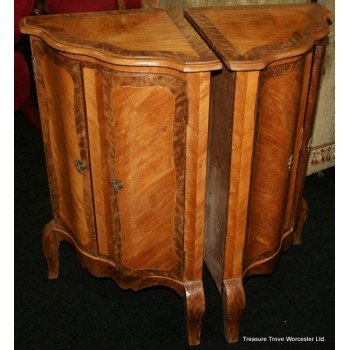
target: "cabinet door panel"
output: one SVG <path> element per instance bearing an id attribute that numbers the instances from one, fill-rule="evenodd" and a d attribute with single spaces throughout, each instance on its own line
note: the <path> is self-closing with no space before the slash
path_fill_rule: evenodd
<path id="1" fill-rule="evenodd" d="M 123 182 L 123 189 L 118 195 L 118 199 L 121 239 L 121 258 L 126 267 L 137 270 L 142 269 L 156 269 L 169 270 L 174 267 L 174 256 L 172 240 L 175 216 L 176 192 L 176 176 L 173 155 L 173 122 L 175 106 L 174 96 L 169 89 L 160 86 L 150 87 L 133 87 L 126 86 L 113 89 L 111 93 L 111 101 L 113 114 L 115 118 L 116 142 L 116 153 L 115 162 L 116 176 Z"/>
<path id="2" fill-rule="evenodd" d="M 250 213 L 248 232 L 246 243 L 245 266 L 248 267 L 255 262 L 273 255 L 278 250 L 282 237 L 285 208 L 288 198 L 289 177 L 293 162 L 295 128 L 299 112 L 300 91 L 303 80 L 304 60 L 300 60 L 289 64 L 270 67 L 261 73 L 257 127 L 255 146 L 255 158 L 251 188 Z"/>
<path id="3" fill-rule="evenodd" d="M 298 182 L 298 170 L 306 160 L 300 157 L 303 139 L 307 135 L 304 135 L 304 130 L 303 126 L 305 121 L 306 109 L 309 87 L 311 74 L 311 66 L 313 55 L 312 51 L 303 58 L 304 62 L 304 66 L 303 79 L 300 96 L 299 111 L 298 121 L 297 122 L 295 139 L 293 161 L 293 166 L 290 173 L 290 180 L 286 204 L 286 209 L 284 215 L 283 233 L 289 232 L 296 229 L 297 226 L 300 219 L 297 210 L 300 202 L 299 196 L 300 190 Z"/>
<path id="4" fill-rule="evenodd" d="M 109 183 L 116 179 L 122 183 L 122 189 L 116 191 L 111 184 L 111 205 L 116 264 L 123 273 L 137 275 L 152 274 L 180 278 L 182 273 L 182 262 L 184 214 L 185 137 L 186 119 L 187 113 L 185 99 L 185 81 L 176 77 L 158 74 L 131 74 L 119 72 L 110 73 L 106 71 L 103 75 L 104 98 L 104 107 L 106 118 L 106 131 Z"/>
<path id="5" fill-rule="evenodd" d="M 43 131 L 44 142 L 48 169 L 52 202 L 55 219 L 57 224 L 71 233 L 76 241 L 83 249 L 92 253 L 96 253 L 96 243 L 92 203 L 91 185 L 89 169 L 89 164 L 85 126 L 85 119 L 84 110 L 81 106 L 83 100 L 81 86 L 80 68 L 79 63 L 62 57 L 42 44 L 33 42 L 33 51 L 36 63 L 36 74 L 37 86 Z M 82 166 L 79 173 L 79 165 Z"/>

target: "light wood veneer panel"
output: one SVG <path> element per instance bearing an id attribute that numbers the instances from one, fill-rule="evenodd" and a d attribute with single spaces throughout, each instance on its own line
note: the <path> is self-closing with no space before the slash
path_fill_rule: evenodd
<path id="1" fill-rule="evenodd" d="M 59 194 L 58 203 L 58 209 L 59 215 L 63 223 L 75 234 L 82 245 L 88 245 L 90 236 L 88 226 L 84 215 L 83 192 L 83 178 L 77 171 L 75 167 L 75 161 L 80 159 L 80 155 L 79 144 L 75 130 L 74 107 L 74 84 L 72 78 L 65 69 L 49 61 L 48 57 L 44 56 L 41 61 L 44 83 L 46 87 L 56 87 L 56 89 L 47 88 L 48 114 L 48 119 L 51 147 Z"/>
<path id="2" fill-rule="evenodd" d="M 284 214 L 287 198 L 290 171 L 293 165 L 294 134 L 299 110 L 304 69 L 304 60 L 300 60 L 294 63 L 271 67 L 262 72 L 260 82 L 259 105 L 257 132 L 257 137 L 251 194 L 250 215 L 250 221 L 245 251 L 245 266 L 247 267 L 256 261 L 261 260 L 274 254 L 279 248 L 283 231 Z"/>
<path id="3" fill-rule="evenodd" d="M 249 207 L 249 195 L 251 184 L 252 167 L 255 126 L 256 103 L 258 88 L 259 71 L 252 72 L 238 72 L 236 78 L 236 86 L 233 116 L 232 144 L 230 168 L 230 184 L 228 198 L 228 206 L 225 257 L 223 278 L 228 279 L 241 276 L 242 272 L 243 248 L 248 223 Z M 234 246 L 231 242 L 235 242 Z"/>
<path id="4" fill-rule="evenodd" d="M 303 54 L 311 50 L 314 42 L 323 38 L 329 33 L 329 27 L 326 20 L 332 15 L 327 9 L 318 4 L 287 4 L 283 5 L 241 6 L 216 8 L 195 8 L 186 10 L 185 16 L 202 36 L 213 50 L 222 60 L 229 69 L 234 71 L 259 70 L 266 68 L 272 62 Z"/>
<path id="5" fill-rule="evenodd" d="M 174 265 L 174 248 L 173 243 L 174 229 L 174 216 L 176 197 L 176 178 L 173 154 L 173 124 L 175 108 L 175 99 L 170 90 L 162 86 L 146 87 L 134 87 L 124 86 L 115 88 L 111 92 L 111 103 L 115 121 L 115 162 L 116 176 L 123 182 L 123 188 L 117 195 L 118 199 L 121 236 L 121 259 L 126 266 L 135 270 L 147 269 L 171 270 Z"/>
<path id="6" fill-rule="evenodd" d="M 188 76 L 188 99 L 189 103 L 188 110 L 188 122 L 186 130 L 186 156 L 185 211 L 184 241 L 185 259 L 184 280 L 200 280 L 202 275 L 202 269 L 203 259 L 205 199 L 206 177 L 206 157 L 208 130 L 209 98 L 210 86 L 210 73 L 190 73 Z"/>
<path id="7" fill-rule="evenodd" d="M 85 115 L 77 107 L 76 102 L 83 99 L 80 81 L 80 67 L 78 62 L 65 59 L 43 44 L 33 43 L 33 50 L 36 56 L 36 73 L 38 96 L 43 128 L 45 134 L 44 138 L 45 152 L 48 156 L 47 161 L 53 211 L 59 225 L 71 233 L 79 244 L 90 252 L 96 252 L 97 248 L 96 241 L 91 188 L 89 162 L 84 123 Z M 79 159 L 84 165 L 84 169 L 80 175 L 75 164 Z"/>
<path id="8" fill-rule="evenodd" d="M 105 69 L 102 74 L 104 97 L 102 102 L 105 118 L 106 162 L 107 176 L 103 181 L 108 185 L 112 217 L 112 231 L 114 246 L 114 255 L 118 268 L 125 273 L 140 276 L 145 274 L 182 279 L 183 269 L 185 190 L 185 166 L 187 109 L 186 96 L 186 80 L 171 75 L 119 72 L 115 72 Z M 113 189 L 111 181 L 117 177 L 123 184 L 123 189 L 118 193 Z M 127 252 L 122 245 L 126 243 L 131 250 Z M 130 213 L 137 214 L 133 220 Z M 133 226 L 126 230 L 128 223 Z M 140 262 L 135 262 L 138 255 Z M 131 197 L 122 193 L 126 191 Z M 158 255 L 159 260 L 154 259 Z M 139 248 L 143 253 L 137 251 Z"/>
<path id="9" fill-rule="evenodd" d="M 182 12 L 174 10 L 149 9 L 143 10 L 114 11 L 28 17 L 22 19 L 20 26 L 21 32 L 39 37 L 55 49 L 68 53 L 83 55 L 109 63 L 120 65 L 133 66 L 167 67 L 186 72 L 210 71 L 221 68 L 221 63 L 201 39 L 199 35 L 185 19 Z"/>

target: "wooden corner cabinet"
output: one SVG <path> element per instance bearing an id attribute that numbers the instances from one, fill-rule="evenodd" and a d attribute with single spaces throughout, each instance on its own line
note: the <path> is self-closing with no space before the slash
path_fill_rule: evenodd
<path id="1" fill-rule="evenodd" d="M 289 248 L 293 242 L 298 245 L 301 241 L 301 233 L 307 213 L 307 206 L 302 197 L 302 193 L 310 148 L 310 140 L 320 77 L 329 27 L 327 23 L 330 13 L 323 7 L 317 4 L 275 5 L 216 8 L 200 8 L 188 10 L 184 15 L 225 64 L 221 72 L 212 72 L 208 151 L 205 245 L 205 261 L 222 295 L 226 338 L 230 343 L 239 340 L 239 321 L 245 306 L 244 279 L 251 275 L 271 273 L 276 266 L 281 253 Z"/>
<path id="2" fill-rule="evenodd" d="M 97 277 L 112 277 L 120 287 L 136 290 L 155 285 L 163 285 L 171 288 L 184 298 L 186 324 L 189 344 L 199 344 L 201 323 L 205 307 L 202 278 L 208 116 L 209 112 L 210 70 L 222 69 L 220 62 L 179 11 L 143 10 L 31 17 L 21 20 L 21 31 L 30 35 L 51 196 L 53 219 L 45 228 L 43 234 L 43 246 L 49 269 L 49 278 L 57 278 L 59 269 L 59 244 L 63 239 L 74 246 L 82 266 Z"/>

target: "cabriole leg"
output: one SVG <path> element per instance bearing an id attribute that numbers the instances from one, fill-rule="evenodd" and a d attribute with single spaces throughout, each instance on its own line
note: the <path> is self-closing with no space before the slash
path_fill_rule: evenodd
<path id="1" fill-rule="evenodd" d="M 185 294 L 184 298 L 185 316 L 186 328 L 188 337 L 188 341 L 190 345 L 196 345 L 200 344 L 201 328 L 202 320 L 205 310 L 205 299 L 202 281 L 196 281 L 194 282 L 188 282 L 184 284 Z"/>
<path id="2" fill-rule="evenodd" d="M 240 319 L 245 307 L 245 295 L 243 287 L 241 278 L 234 278 L 232 279 L 224 280 L 223 285 L 222 297 L 225 333 L 226 338 L 229 343 L 237 342 L 239 339 L 239 329 Z"/>
<path id="3" fill-rule="evenodd" d="M 57 236 L 54 223 L 55 222 L 51 221 L 45 227 L 43 231 L 43 242 L 42 240 L 44 254 L 46 258 L 48 266 L 48 278 L 53 279 L 58 277 L 59 267 L 59 246 L 60 242 Z"/>

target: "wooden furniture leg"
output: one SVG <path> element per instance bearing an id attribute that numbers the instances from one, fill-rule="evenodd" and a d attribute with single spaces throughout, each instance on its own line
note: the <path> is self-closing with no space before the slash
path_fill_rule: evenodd
<path id="1" fill-rule="evenodd" d="M 200 344 L 201 327 L 202 319 L 204 315 L 205 309 L 205 299 L 203 285 L 202 281 L 196 281 L 192 282 L 188 282 L 184 284 L 185 293 L 184 298 L 185 315 L 185 319 L 188 341 L 190 345 L 196 345 Z"/>
<path id="2" fill-rule="evenodd" d="M 223 307 L 223 311 L 225 334 L 226 338 L 229 343 L 237 342 L 239 339 L 239 329 L 240 319 L 245 307 L 245 295 L 242 280 L 242 278 L 238 277 L 232 279 L 224 280 L 223 285 L 222 297 Z"/>
<path id="3" fill-rule="evenodd" d="M 59 250 L 60 240 L 56 232 L 54 222 L 50 221 L 45 227 L 43 231 L 43 240 L 42 242 L 43 246 L 43 250 L 47 261 L 48 267 L 48 279 L 54 279 L 58 277 L 59 267 Z"/>

